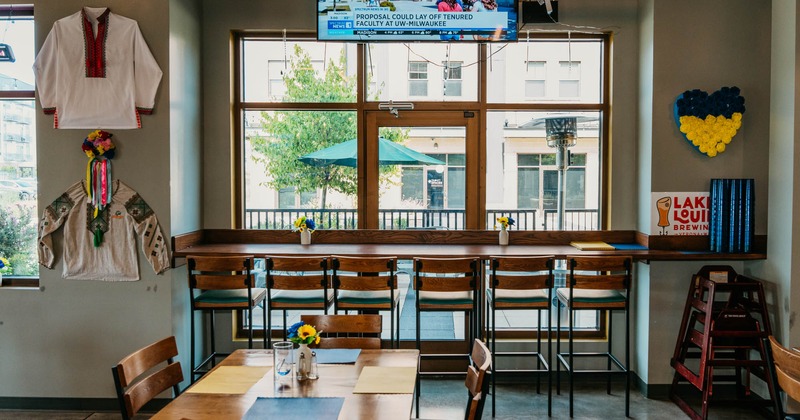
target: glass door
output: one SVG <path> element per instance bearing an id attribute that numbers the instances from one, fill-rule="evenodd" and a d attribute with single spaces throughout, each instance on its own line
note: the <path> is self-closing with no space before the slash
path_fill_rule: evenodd
<path id="1" fill-rule="evenodd" d="M 366 228 L 399 230 L 406 229 L 459 230 L 477 228 L 480 215 L 480 186 L 478 182 L 478 137 L 476 112 L 430 111 L 399 111 L 396 115 L 386 111 L 368 112 L 366 136 L 367 165 L 363 168 L 366 209 Z"/>
<path id="2" fill-rule="evenodd" d="M 485 209 L 479 203 L 483 197 L 478 175 L 479 159 L 477 112 L 431 111 L 399 111 L 396 115 L 386 111 L 368 111 L 366 121 L 366 165 L 358 167 L 365 185 L 363 198 L 367 212 L 362 215 L 367 222 L 364 228 L 402 230 L 413 229 L 448 230 L 476 229 L 479 223 L 486 223 L 479 213 Z M 420 338 L 439 348 L 452 352 L 460 352 L 466 344 L 467 335 L 466 330 L 467 320 L 463 312 L 423 312 Z M 411 260 L 400 260 L 398 264 L 398 285 L 400 292 L 400 339 L 407 342 L 415 340 L 415 292 L 411 284 L 414 272 Z"/>

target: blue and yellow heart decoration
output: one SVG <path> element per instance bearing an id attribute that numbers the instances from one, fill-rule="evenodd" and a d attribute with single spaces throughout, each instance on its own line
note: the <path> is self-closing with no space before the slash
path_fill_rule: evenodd
<path id="1" fill-rule="evenodd" d="M 738 87 L 732 87 L 724 87 L 710 95 L 706 92 L 698 89 L 686 91 L 679 95 L 675 103 L 674 110 L 675 118 L 679 128 L 689 142 L 702 153 L 714 158 L 717 154 L 724 152 L 742 125 L 742 116 L 745 111 L 744 100 Z"/>

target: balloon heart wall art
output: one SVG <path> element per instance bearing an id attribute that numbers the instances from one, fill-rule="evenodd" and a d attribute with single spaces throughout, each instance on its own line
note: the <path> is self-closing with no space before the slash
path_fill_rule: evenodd
<path id="1" fill-rule="evenodd" d="M 745 111 L 744 99 L 740 94 L 740 88 L 735 87 L 724 87 L 710 95 L 706 92 L 698 89 L 685 91 L 677 98 L 674 108 L 675 119 L 681 132 L 690 143 L 702 153 L 712 157 L 725 151 L 742 124 L 742 116 Z"/>

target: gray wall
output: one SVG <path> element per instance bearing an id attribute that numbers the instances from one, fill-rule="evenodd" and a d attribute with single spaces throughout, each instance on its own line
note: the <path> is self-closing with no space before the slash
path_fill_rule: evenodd
<path id="1" fill-rule="evenodd" d="M 170 0 L 169 4 L 170 104 L 170 130 L 169 137 L 170 149 L 169 182 L 171 193 L 170 201 L 171 235 L 197 230 L 202 227 L 202 149 L 203 145 L 202 116 L 201 26 L 202 20 L 202 9 L 199 0 Z M 172 284 L 172 331 L 176 338 L 184 371 L 184 377 L 188 380 L 191 369 L 189 360 L 190 336 L 188 284 L 186 265 L 171 270 Z"/>
<path id="2" fill-rule="evenodd" d="M 0 288 L 0 397 L 114 397 L 110 367 L 133 350 L 169 335 L 185 336 L 186 278 L 170 271 L 158 276 L 140 254 L 139 261 L 141 280 L 137 282 L 110 282 L 65 280 L 61 278 L 60 235 L 57 240 L 58 262 L 53 270 L 41 269 L 41 291 Z M 142 0 L 134 2 L 95 2 L 92 7 L 111 6 L 112 12 L 137 20 L 147 43 L 164 74 L 158 91 L 153 115 L 142 117 L 142 128 L 137 130 L 112 130 L 118 150 L 114 163 L 114 177 L 122 180 L 140 193 L 157 214 L 165 235 L 198 228 L 200 224 L 200 147 L 202 140 L 200 125 L 200 6 L 195 0 L 172 1 Z M 86 159 L 79 146 L 90 130 L 54 130 L 52 116 L 45 116 L 37 99 L 37 147 L 40 212 L 70 185 L 83 177 Z M 79 11 L 85 2 L 70 0 L 28 0 L 19 3 L 34 3 L 37 52 L 55 20 Z M 171 72 L 171 61 L 180 67 L 178 75 Z M 170 7 L 178 12 L 171 18 Z"/>
<path id="3" fill-rule="evenodd" d="M 774 296 L 772 303 L 776 318 L 773 326 L 776 336 L 786 345 L 797 346 L 800 341 L 800 333 L 795 322 L 800 296 L 797 291 L 800 286 L 800 260 L 793 257 L 800 244 L 799 224 L 794 223 L 800 207 L 800 184 L 798 180 L 798 138 L 800 126 L 796 113 L 798 108 L 798 60 L 800 53 L 798 38 L 798 10 L 796 2 L 791 0 L 774 0 L 772 13 L 771 88 L 770 139 L 769 173 L 770 187 L 768 214 L 769 220 L 768 239 L 769 258 L 765 261 L 750 263 L 747 268 L 756 276 L 769 280 Z"/>
<path id="4" fill-rule="evenodd" d="M 638 198 L 631 196 L 627 200 L 636 199 L 639 204 L 638 230 L 649 232 L 651 207 L 651 191 L 708 191 L 711 178 L 756 178 L 756 234 L 766 234 L 769 191 L 768 177 L 770 141 L 770 36 L 771 14 L 769 4 L 762 1 L 757 7 L 749 0 L 672 1 L 642 0 L 640 4 L 640 35 L 639 58 L 640 66 L 638 164 L 639 183 Z M 715 262 L 654 262 L 647 266 L 638 263 L 636 302 L 636 372 L 647 384 L 669 384 L 674 371 L 669 364 L 675 344 L 691 275 L 703 265 L 716 263 Z M 713 158 L 700 154 L 683 138 L 673 118 L 673 107 L 676 97 L 685 90 L 701 89 L 711 93 L 722 86 L 739 86 L 747 102 L 742 127 L 725 152 Z M 716 262 L 733 266 L 739 273 L 748 274 L 741 262 Z"/>
<path id="5" fill-rule="evenodd" d="M 798 338 L 787 321 L 798 297 L 790 298 L 793 274 L 799 272 L 791 257 L 798 230 L 791 222 L 798 207 L 795 180 L 797 124 L 794 117 L 797 100 L 797 10 L 792 0 L 774 0 L 775 8 L 745 0 L 672 1 L 626 0 L 611 2 L 572 0 L 561 5 L 561 20 L 573 25 L 588 25 L 613 31 L 611 146 L 611 228 L 649 230 L 650 191 L 695 191 L 707 189 L 711 177 L 755 177 L 757 194 L 757 234 L 770 234 L 770 258 L 763 262 L 733 264 L 737 270 L 768 280 L 782 338 L 797 346 Z M 137 20 L 152 51 L 164 72 L 154 115 L 143 117 L 143 129 L 114 131 L 120 152 L 114 163 L 115 175 L 135 188 L 157 212 L 166 235 L 204 228 L 225 228 L 231 225 L 231 30 L 314 30 L 314 1 L 184 0 L 142 0 L 135 2 L 99 2 L 111 5 L 114 12 Z M 144 260 L 140 261 L 142 281 L 125 283 L 67 281 L 60 278 L 60 264 L 53 270 L 41 270 L 42 291 L 0 290 L 0 397 L 113 397 L 109 366 L 132 350 L 169 334 L 177 334 L 185 363 L 188 344 L 185 268 L 157 277 Z M 664 262 L 637 266 L 635 371 L 649 384 L 669 384 L 672 371 L 668 364 L 690 275 L 704 263 Z M 713 159 L 702 156 L 682 140 L 671 115 L 675 96 L 687 89 L 699 88 L 711 91 L 725 85 L 739 85 L 748 102 L 743 127 L 727 152 Z M 40 110 L 37 122 L 40 210 L 83 174 L 85 159 L 78 147 L 89 130 L 56 130 Z M 55 20 L 79 10 L 84 4 L 73 0 L 35 0 L 38 48 Z"/>

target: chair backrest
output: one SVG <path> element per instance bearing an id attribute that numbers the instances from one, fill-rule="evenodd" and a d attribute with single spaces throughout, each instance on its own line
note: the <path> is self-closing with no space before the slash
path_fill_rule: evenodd
<path id="1" fill-rule="evenodd" d="M 243 256 L 187 256 L 187 261 L 190 289 L 211 290 L 236 289 L 253 288 L 253 279 L 251 273 L 254 258 L 251 254 Z"/>
<path id="2" fill-rule="evenodd" d="M 322 338 L 317 347 L 322 348 L 381 349 L 382 315 L 301 315 L 302 321 L 315 327 L 322 334 Z"/>
<path id="3" fill-rule="evenodd" d="M 387 291 L 394 292 L 397 287 L 396 273 L 397 269 L 397 257 L 359 257 L 331 256 L 332 282 L 334 290 L 369 291 Z"/>
<path id="4" fill-rule="evenodd" d="M 631 287 L 631 276 L 632 258 L 629 256 L 573 256 L 567 258 L 569 271 L 568 286 L 577 289 L 627 290 Z"/>
<path id="5" fill-rule="evenodd" d="M 265 256 L 266 268 L 266 281 L 268 290 L 324 290 L 326 299 L 329 286 L 328 275 L 328 256 L 303 256 L 299 257 L 285 256 Z"/>
<path id="6" fill-rule="evenodd" d="M 796 401 L 800 401 L 800 351 L 784 348 L 773 336 L 769 336 L 771 350 L 774 366 L 775 378 L 779 386 L 788 396 Z"/>
<path id="7" fill-rule="evenodd" d="M 465 419 L 468 420 L 476 420 L 481 418 L 485 401 L 484 395 L 488 395 L 489 379 L 487 372 L 491 369 L 492 357 L 488 348 L 481 340 L 475 339 L 473 345 L 471 356 L 472 363 L 468 366 L 465 384 L 469 393 L 469 397 Z"/>
<path id="8" fill-rule="evenodd" d="M 490 259 L 491 275 L 489 284 L 491 288 L 517 290 L 550 289 L 553 285 L 553 272 L 555 256 L 542 256 L 500 257 L 492 256 Z"/>
<path id="9" fill-rule="evenodd" d="M 414 258 L 415 271 L 414 288 L 419 291 L 434 292 L 475 292 L 480 282 L 478 277 L 479 259 L 475 258 Z"/>
<path id="10" fill-rule="evenodd" d="M 135 415 L 141 407 L 154 397 L 172 386 L 175 397 L 179 394 L 178 384 L 184 380 L 180 363 L 172 360 L 178 353 L 175 337 L 167 337 L 143 348 L 125 357 L 116 365 L 112 369 L 114 379 L 122 416 L 126 420 Z M 138 378 L 144 373 L 165 362 L 167 365 L 142 378 Z"/>

